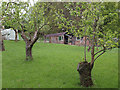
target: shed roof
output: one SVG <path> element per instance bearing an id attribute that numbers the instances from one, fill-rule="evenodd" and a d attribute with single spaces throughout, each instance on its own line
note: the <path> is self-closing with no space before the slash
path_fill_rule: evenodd
<path id="1" fill-rule="evenodd" d="M 59 36 L 66 34 L 66 32 L 60 32 L 62 33 L 58 33 L 45 35 L 45 37 L 48 37 Z"/>

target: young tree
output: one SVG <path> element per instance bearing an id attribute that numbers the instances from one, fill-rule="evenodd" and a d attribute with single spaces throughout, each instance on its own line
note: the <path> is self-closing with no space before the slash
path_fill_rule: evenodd
<path id="1" fill-rule="evenodd" d="M 21 36 L 25 42 L 26 46 L 26 60 L 31 60 L 33 59 L 32 54 L 32 48 L 33 46 L 36 42 L 38 40 L 40 31 L 42 31 L 43 27 L 44 27 L 49 24 L 46 22 L 45 22 L 47 18 L 44 17 L 44 13 L 47 8 L 49 7 L 49 3 L 45 4 L 47 3 L 37 3 L 32 6 L 30 3 L 31 2 L 22 2 L 16 1 L 18 2 L 3 2 L 2 5 L 2 14 L 4 18 L 3 23 L 7 23 L 8 25 L 14 29 L 17 29 L 21 31 Z"/>
<path id="2" fill-rule="evenodd" d="M 58 16 L 56 20 L 58 20 L 60 19 L 62 23 L 58 25 L 62 28 L 64 27 L 67 28 L 67 32 L 72 33 L 77 37 L 80 36 L 84 36 L 88 38 L 90 42 L 91 60 L 89 63 L 87 59 L 86 61 L 86 44 L 85 43 L 84 59 L 85 61 L 78 64 L 77 71 L 78 71 L 80 75 L 80 79 L 81 85 L 86 87 L 94 85 L 91 77 L 91 72 L 93 68 L 94 64 L 94 63 L 98 58 L 99 57 L 105 53 L 106 51 L 111 49 L 117 47 L 118 43 L 118 42 L 115 41 L 115 37 L 116 39 L 118 35 L 118 27 L 117 20 L 118 22 L 117 7 L 117 3 L 111 3 L 112 7 L 111 5 L 112 8 L 107 8 L 109 7 L 108 3 L 102 3 L 98 2 L 94 3 L 88 2 L 79 2 L 75 3 L 69 3 L 65 4 L 65 8 L 66 8 L 69 10 L 70 14 L 73 18 L 71 19 L 65 18 L 63 13 L 62 15 L 59 8 L 59 10 L 57 13 Z M 96 44 L 102 48 L 102 49 L 96 52 L 95 51 Z M 113 30 L 113 28 L 117 28 L 115 29 L 117 30 Z M 111 24 L 116 23 L 113 25 Z M 113 27 L 111 28 L 109 27 Z"/>

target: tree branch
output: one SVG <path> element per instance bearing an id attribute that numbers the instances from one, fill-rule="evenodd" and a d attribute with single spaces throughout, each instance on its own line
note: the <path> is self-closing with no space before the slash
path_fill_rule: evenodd
<path id="1" fill-rule="evenodd" d="M 28 41 L 29 41 L 24 32 L 23 30 L 21 33 L 21 36 L 25 42 Z"/>
<path id="2" fill-rule="evenodd" d="M 8 1 L 7 6 L 5 10 L 6 11 L 7 10 L 10 3 L 13 3 L 19 5 L 21 5 L 16 3 L 17 2 L 9 2 Z"/>
<path id="3" fill-rule="evenodd" d="M 31 33 L 27 33 L 29 34 L 30 42 L 32 39 Z"/>
<path id="4" fill-rule="evenodd" d="M 103 52 L 97 56 L 91 64 L 92 65 L 93 65 L 96 59 L 106 52 L 106 50 L 108 50 L 112 49 L 110 48 L 105 49 L 107 48 L 105 46 L 104 49 L 101 50 L 94 54 L 95 55 L 101 52 L 102 50 Z"/>
<path id="5" fill-rule="evenodd" d="M 23 25 L 18 21 L 18 22 L 20 25 L 22 29 L 21 36 L 24 40 L 26 42 L 27 41 L 28 42 L 29 41 L 25 34 Z"/>
<path id="6" fill-rule="evenodd" d="M 33 39 L 31 43 L 32 46 L 38 39 L 39 37 L 39 32 L 45 25 L 49 25 L 50 26 L 49 24 L 45 24 L 43 25 L 42 25 L 39 29 L 35 31 Z"/>
<path id="7" fill-rule="evenodd" d="M 39 36 L 39 31 L 37 29 L 34 34 L 34 36 L 30 45 L 32 45 L 38 40 Z"/>
<path id="8" fill-rule="evenodd" d="M 99 53 L 105 50 L 106 49 L 103 49 L 99 51 L 94 54 L 94 56 Z"/>
<path id="9" fill-rule="evenodd" d="M 49 24 L 45 24 L 41 26 L 38 30 L 39 31 L 46 25 L 47 25 L 51 26 Z"/>
<path id="10" fill-rule="evenodd" d="M 106 52 L 104 50 L 102 53 L 97 56 L 94 60 L 94 61 L 103 54 Z"/>

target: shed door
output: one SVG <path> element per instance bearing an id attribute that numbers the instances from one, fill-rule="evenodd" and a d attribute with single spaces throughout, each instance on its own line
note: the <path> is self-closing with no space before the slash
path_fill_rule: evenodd
<path id="1" fill-rule="evenodd" d="M 68 36 L 64 35 L 64 44 L 68 44 Z"/>

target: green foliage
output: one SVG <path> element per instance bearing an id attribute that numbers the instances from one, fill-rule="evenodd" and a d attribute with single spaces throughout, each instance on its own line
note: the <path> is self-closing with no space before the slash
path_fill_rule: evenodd
<path id="1" fill-rule="evenodd" d="M 108 2 L 103 3 L 99 2 L 90 2 L 92 3 L 86 2 L 79 2 L 77 3 L 65 3 L 64 8 L 66 8 L 69 12 L 69 16 L 72 18 L 68 18 L 64 17 L 64 13 L 60 13 L 60 9 L 57 13 L 58 17 L 57 15 L 56 20 L 58 20 L 63 23 L 59 24 L 59 28 L 66 28 L 67 31 L 74 34 L 76 36 L 85 36 L 85 35 L 89 36 L 89 39 L 93 40 L 93 35 L 99 44 L 97 45 L 106 46 L 106 48 L 115 47 L 117 47 L 119 41 L 114 39 L 118 39 L 118 18 L 117 3 L 111 2 L 112 3 Z M 96 42 L 95 39 L 94 42 Z"/>
<path id="2" fill-rule="evenodd" d="M 34 32 L 35 30 L 39 30 L 44 24 L 49 24 L 48 20 L 47 19 L 51 16 L 47 16 L 46 18 L 45 13 L 47 11 L 48 7 L 50 7 L 49 3 L 42 2 L 38 2 L 33 5 L 30 4 L 30 2 L 23 2 L 17 1 L 19 2 L 3 2 L 2 5 L 2 16 L 4 17 L 3 22 L 2 20 L 3 25 L 13 28 L 20 30 L 21 30 L 25 29 L 24 30 L 28 31 L 25 33 Z M 43 27 L 40 31 L 41 32 L 46 32 L 48 31 L 50 27 L 48 27 L 47 25 Z M 21 24 L 23 27 L 23 29 L 22 29 Z"/>

